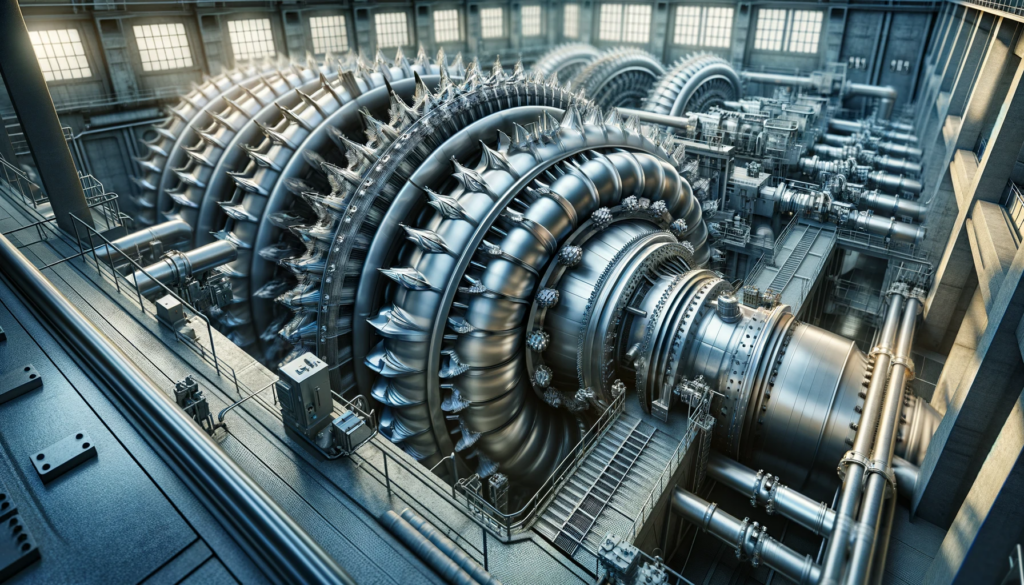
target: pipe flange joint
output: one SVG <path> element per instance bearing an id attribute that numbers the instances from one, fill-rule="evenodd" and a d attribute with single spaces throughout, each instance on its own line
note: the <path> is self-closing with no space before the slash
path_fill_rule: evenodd
<path id="1" fill-rule="evenodd" d="M 702 531 L 706 532 L 710 524 L 711 519 L 714 513 L 717 508 L 717 503 L 712 502 L 705 510 L 701 523 Z"/>
<path id="2" fill-rule="evenodd" d="M 841 480 L 845 480 L 847 468 L 851 463 L 855 463 L 864 468 L 869 467 L 869 460 L 865 455 L 857 451 L 851 450 L 846 452 L 840 461 L 837 470 L 839 476 Z"/>
<path id="3" fill-rule="evenodd" d="M 915 379 L 916 375 L 916 370 L 913 360 L 908 356 L 899 355 L 892 358 L 891 364 L 892 368 L 898 365 L 902 366 L 906 369 L 907 375 L 906 382 L 909 382 Z"/>
<path id="4" fill-rule="evenodd" d="M 865 480 L 871 474 L 875 473 L 883 476 L 886 480 L 890 489 L 895 490 L 896 486 L 896 479 L 894 471 L 892 467 L 887 461 L 881 460 L 871 460 L 866 467 Z"/>
<path id="5" fill-rule="evenodd" d="M 888 355 L 892 360 L 893 356 L 893 350 L 891 347 L 883 345 L 878 345 L 871 349 L 868 355 L 869 359 L 873 359 L 878 355 Z"/>
<path id="6" fill-rule="evenodd" d="M 736 548 L 735 552 L 737 558 L 741 563 L 747 561 L 749 557 L 747 553 L 748 530 L 751 526 L 749 517 L 745 517 L 742 521 L 739 528 L 736 539 Z M 758 523 L 754 522 L 752 526 L 756 527 Z"/>

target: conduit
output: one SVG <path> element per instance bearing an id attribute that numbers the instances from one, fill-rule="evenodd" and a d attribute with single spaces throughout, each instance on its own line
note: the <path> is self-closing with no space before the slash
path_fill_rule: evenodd
<path id="1" fill-rule="evenodd" d="M 162 457 L 261 570 L 274 580 L 292 583 L 354 583 L 353 579 L 300 527 L 189 417 L 132 361 L 64 296 L 4 237 L 0 235 L 0 269 L 6 278 L 51 326 L 51 330 L 61 338 L 121 401 L 160 452 Z"/>
<path id="2" fill-rule="evenodd" d="M 500 585 L 502 584 L 473 559 L 459 548 L 456 543 L 445 536 L 428 522 L 410 509 L 406 508 L 401 514 L 401 518 L 412 526 L 442 552 L 450 558 L 472 577 L 475 581 L 483 585 Z"/>
<path id="3" fill-rule="evenodd" d="M 756 522 L 742 521 L 717 508 L 717 504 L 709 503 L 687 491 L 676 488 L 672 501 L 673 509 L 689 522 L 712 534 L 736 550 L 739 560 L 751 560 L 756 565 L 762 562 L 800 585 L 815 585 L 820 579 L 820 568 L 809 555 L 801 555 L 768 535 Z"/>
<path id="4" fill-rule="evenodd" d="M 761 472 L 755 472 L 749 468 L 735 461 L 717 453 L 712 453 L 707 466 L 708 475 L 723 484 L 740 493 L 751 497 L 751 502 L 766 508 L 769 514 L 776 512 L 818 535 L 825 536 L 831 533 L 835 519 L 835 512 L 829 509 L 825 503 L 818 502 L 780 483 L 777 477 Z"/>
<path id="5" fill-rule="evenodd" d="M 500 585 L 500 583 L 476 565 L 479 570 L 474 573 L 484 576 L 486 580 L 478 581 L 456 560 L 439 547 L 426 535 L 401 516 L 389 509 L 380 518 L 380 522 L 394 535 L 426 564 L 434 570 L 447 582 L 454 585 L 468 585 L 487 584 Z M 469 562 L 476 563 L 466 557 Z M 448 540 L 454 548 L 454 543 Z M 414 519 L 419 517 L 412 514 Z"/>

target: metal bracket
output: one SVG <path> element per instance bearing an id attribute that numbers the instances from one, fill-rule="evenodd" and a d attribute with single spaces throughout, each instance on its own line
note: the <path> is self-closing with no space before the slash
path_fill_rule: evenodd
<path id="1" fill-rule="evenodd" d="M 30 364 L 9 372 L 0 379 L 0 404 L 5 403 L 42 386 L 42 381 L 41 374 Z"/>
<path id="2" fill-rule="evenodd" d="M 97 456 L 97 450 L 91 439 L 83 430 L 62 440 L 31 456 L 32 462 L 43 483 L 47 483 L 68 472 L 87 460 Z"/>
<path id="3" fill-rule="evenodd" d="M 22 522 L 20 515 L 15 513 L 4 516 L 0 537 L 0 582 L 6 581 L 41 557 L 40 552 L 36 543 L 27 529 Z"/>
<path id="4" fill-rule="evenodd" d="M 887 481 L 892 490 L 896 488 L 896 479 L 893 468 L 884 461 L 872 460 L 866 465 L 865 479 L 869 474 L 876 473 L 882 475 Z"/>
<path id="5" fill-rule="evenodd" d="M 840 479 L 845 480 L 847 466 L 851 463 L 856 463 L 867 469 L 869 466 L 869 461 L 865 455 L 856 451 L 851 450 L 846 452 L 840 461 L 837 470 Z"/>
<path id="6" fill-rule="evenodd" d="M 916 378 L 916 369 L 914 363 L 909 356 L 897 356 L 892 358 L 891 365 L 893 367 L 899 365 L 904 367 L 907 371 L 907 377 L 906 381 L 908 383 Z"/>

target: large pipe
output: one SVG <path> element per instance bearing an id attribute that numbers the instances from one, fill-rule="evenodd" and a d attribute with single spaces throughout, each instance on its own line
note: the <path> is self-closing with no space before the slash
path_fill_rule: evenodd
<path id="1" fill-rule="evenodd" d="M 709 503 L 684 489 L 676 488 L 673 494 L 672 505 L 674 510 L 689 522 L 712 534 L 736 550 L 738 557 L 742 560 L 749 559 L 756 564 L 762 562 L 800 585 L 816 585 L 820 577 L 820 568 L 809 555 L 801 555 L 771 537 L 755 522 L 742 521 L 719 509 L 715 503 Z"/>
<path id="2" fill-rule="evenodd" d="M 892 111 L 896 100 L 898 96 L 898 92 L 892 86 L 879 86 L 847 82 L 844 93 L 845 97 L 860 96 L 878 98 L 879 104 L 878 117 L 887 120 L 891 117 Z"/>
<path id="3" fill-rule="evenodd" d="M 839 146 L 821 143 L 817 143 L 812 146 L 814 154 L 831 159 L 841 159 L 855 158 L 860 162 L 883 170 L 887 170 L 899 174 L 906 174 L 919 177 L 922 169 L 919 163 L 897 158 L 887 155 L 880 155 L 874 152 L 862 150 L 853 145 Z"/>
<path id="4" fill-rule="evenodd" d="M 353 579 L 301 528 L 188 416 L 169 398 L 161 387 L 155 383 L 65 297 L 4 237 L 0 235 L 0 270 L 6 278 L 51 326 L 51 331 L 64 338 L 67 344 L 122 402 L 166 462 L 249 556 L 272 580 L 293 583 L 354 583 Z"/>
<path id="5" fill-rule="evenodd" d="M 926 208 L 922 203 L 874 191 L 861 192 L 858 201 L 858 206 L 888 215 L 895 216 L 906 216 L 919 221 L 924 215 Z"/>
<path id="6" fill-rule="evenodd" d="M 619 107 L 617 109 L 620 115 L 625 119 L 635 116 L 641 122 L 661 125 L 674 128 L 686 130 L 690 129 L 690 118 L 654 113 L 641 110 Z"/>
<path id="7" fill-rule="evenodd" d="M 839 131 L 854 134 L 858 134 L 862 132 L 873 132 L 885 139 L 908 144 L 917 144 L 918 138 L 909 131 L 902 131 L 889 125 L 889 129 L 880 130 L 883 126 L 875 122 L 876 125 L 866 122 L 830 118 L 828 122 L 829 128 Z"/>
<path id="8" fill-rule="evenodd" d="M 454 585 L 476 585 L 477 583 L 469 574 L 414 527 L 392 510 L 388 510 L 380 518 L 380 522 L 400 541 L 447 582 Z"/>
<path id="9" fill-rule="evenodd" d="M 870 455 L 871 471 L 867 478 L 863 502 L 860 508 L 859 521 L 853 532 L 853 540 L 847 576 L 847 584 L 859 585 L 865 582 L 871 571 L 871 563 L 879 546 L 888 546 L 882 543 L 877 529 L 882 522 L 883 504 L 888 491 L 895 489 L 895 478 L 892 474 L 892 463 L 905 390 L 912 367 L 910 352 L 916 323 L 919 300 L 915 297 L 908 297 L 901 321 L 890 374 L 876 436 Z M 891 497 L 895 499 L 895 493 L 890 493 Z"/>
<path id="10" fill-rule="evenodd" d="M 163 246 L 170 246 L 189 239 L 192 235 L 192 228 L 186 221 L 175 219 L 133 232 L 115 240 L 108 245 L 98 246 L 95 250 L 96 259 L 102 263 L 106 263 L 112 259 L 115 264 L 120 264 L 125 258 L 116 251 L 120 250 L 130 257 L 138 248 L 149 247 L 152 242 L 158 242 Z"/>
<path id="11" fill-rule="evenodd" d="M 890 155 L 903 157 L 915 161 L 920 161 L 923 155 L 922 149 L 914 146 L 892 142 L 883 141 L 877 143 L 877 148 L 879 152 Z"/>
<path id="12" fill-rule="evenodd" d="M 147 296 L 162 290 L 161 285 L 172 286 L 185 280 L 194 275 L 235 260 L 238 253 L 234 244 L 225 240 L 217 240 L 206 245 L 184 252 L 174 252 L 166 254 L 158 261 L 134 273 L 133 277 L 141 294 Z"/>
<path id="13" fill-rule="evenodd" d="M 426 520 L 418 515 L 410 509 L 406 508 L 401 514 L 401 518 L 414 528 L 469 575 L 473 580 L 482 585 L 502 585 L 499 581 L 460 548 L 451 540 L 445 536 L 435 528 Z"/>
<path id="14" fill-rule="evenodd" d="M 846 469 L 836 509 L 836 520 L 826 549 L 821 576 L 821 584 L 826 585 L 838 585 L 844 569 L 850 533 L 855 522 L 854 514 L 860 502 L 864 476 L 867 470 L 867 459 L 875 441 L 875 431 L 881 416 L 888 371 L 892 358 L 892 353 L 904 304 L 902 295 L 895 292 L 889 295 L 889 304 L 878 344 L 871 352 L 875 359 L 873 364 L 868 367 L 872 369 L 872 375 L 865 393 L 861 417 L 856 429 L 853 447 L 839 464 Z"/>
<path id="15" fill-rule="evenodd" d="M 754 72 L 741 72 L 741 77 L 748 81 L 773 85 L 783 85 L 804 88 L 815 87 L 812 78 L 808 77 L 790 75 L 766 73 Z"/>
<path id="16" fill-rule="evenodd" d="M 920 194 L 923 190 L 923 184 L 918 180 L 891 174 L 884 171 L 873 171 L 868 174 L 868 182 L 880 189 L 890 192 L 900 193 L 905 192 L 916 194 Z"/>
<path id="17" fill-rule="evenodd" d="M 818 535 L 825 536 L 831 533 L 836 515 L 825 503 L 818 502 L 780 483 L 777 477 L 761 472 L 756 473 L 749 468 L 714 451 L 707 464 L 707 472 L 710 477 L 740 493 L 749 496 L 752 504 L 757 504 L 765 507 L 769 514 L 776 512 Z"/>

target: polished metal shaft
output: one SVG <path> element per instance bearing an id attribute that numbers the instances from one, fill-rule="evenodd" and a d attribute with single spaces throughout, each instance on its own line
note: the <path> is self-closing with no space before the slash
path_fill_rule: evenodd
<path id="1" fill-rule="evenodd" d="M 742 521 L 719 509 L 716 504 L 708 502 L 685 490 L 677 488 L 673 494 L 672 504 L 673 510 L 689 522 L 712 534 L 736 550 L 740 560 L 749 560 L 756 565 L 762 562 L 800 585 L 813 585 L 819 582 L 820 568 L 809 555 L 801 555 L 768 535 L 756 522 Z"/>
<path id="2" fill-rule="evenodd" d="M 825 554 L 822 570 L 822 583 L 826 585 L 839 584 L 846 561 L 849 535 L 853 528 L 856 510 L 861 499 L 863 482 L 867 460 L 875 441 L 876 431 L 881 414 L 887 377 L 904 302 L 903 295 L 893 293 L 889 298 L 889 306 L 878 344 L 872 352 L 875 356 L 874 369 L 864 397 L 861 419 L 857 428 L 852 449 L 841 465 L 846 465 L 846 473 L 841 489 L 836 512 L 836 519 Z"/>
<path id="3" fill-rule="evenodd" d="M 707 465 L 707 472 L 710 477 L 740 493 L 751 497 L 751 502 L 765 507 L 770 514 L 776 512 L 818 535 L 825 536 L 831 533 L 835 520 L 835 512 L 829 509 L 826 504 L 814 500 L 780 483 L 777 477 L 761 472 L 756 472 L 741 464 L 718 453 L 712 453 Z"/>

